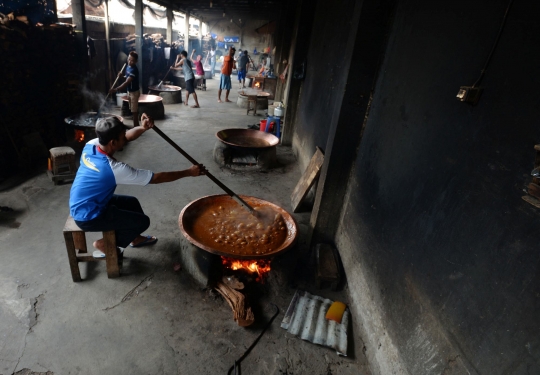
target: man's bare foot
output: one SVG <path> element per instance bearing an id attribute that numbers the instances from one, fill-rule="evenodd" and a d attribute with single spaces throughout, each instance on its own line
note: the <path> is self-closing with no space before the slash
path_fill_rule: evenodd
<path id="1" fill-rule="evenodd" d="M 103 239 L 100 239 L 94 242 L 93 243 L 94 248 L 103 252 L 104 254 L 105 252 L 105 243 Z"/>
<path id="2" fill-rule="evenodd" d="M 222 100 L 220 99 L 218 99 L 218 103 L 222 103 Z"/>
<path id="3" fill-rule="evenodd" d="M 233 102 L 231 100 L 227 99 L 226 98 L 225 102 Z"/>
<path id="4" fill-rule="evenodd" d="M 200 106 L 198 105 L 195 105 L 191 106 L 191 108 L 200 108 Z"/>

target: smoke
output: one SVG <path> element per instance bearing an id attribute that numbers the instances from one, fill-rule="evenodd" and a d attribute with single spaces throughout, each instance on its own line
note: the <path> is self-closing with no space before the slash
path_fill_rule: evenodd
<path id="1" fill-rule="evenodd" d="M 104 93 L 91 89 L 92 86 L 96 86 L 96 80 L 101 79 L 103 69 L 100 69 L 95 72 L 90 73 L 85 77 L 82 84 L 81 83 L 80 91 L 85 100 L 85 107 L 91 109 L 95 111 L 104 112 L 110 112 L 113 108 L 115 106 L 116 96 L 115 94 L 111 94 L 107 100 L 107 93 Z"/>

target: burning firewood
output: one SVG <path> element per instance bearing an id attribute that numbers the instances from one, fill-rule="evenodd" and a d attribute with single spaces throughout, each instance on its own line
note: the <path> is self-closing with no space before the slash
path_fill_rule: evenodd
<path id="1" fill-rule="evenodd" d="M 251 307 L 247 307 L 245 301 L 245 296 L 241 292 L 237 291 L 231 287 L 221 282 L 218 282 L 215 288 L 225 299 L 228 303 L 233 311 L 233 317 L 239 326 L 246 327 L 252 324 L 255 319 Z"/>

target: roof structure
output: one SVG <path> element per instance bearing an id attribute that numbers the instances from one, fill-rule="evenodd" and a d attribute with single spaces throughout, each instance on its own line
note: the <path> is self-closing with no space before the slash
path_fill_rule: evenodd
<path id="1" fill-rule="evenodd" d="M 151 0 L 156 3 L 167 7 L 171 7 L 175 10 L 182 12 L 189 11 L 191 16 L 201 19 L 205 22 L 214 22 L 224 18 L 228 18 L 232 19 L 236 22 L 243 19 L 260 20 L 269 20 L 276 19 L 287 4 L 287 0 Z"/>

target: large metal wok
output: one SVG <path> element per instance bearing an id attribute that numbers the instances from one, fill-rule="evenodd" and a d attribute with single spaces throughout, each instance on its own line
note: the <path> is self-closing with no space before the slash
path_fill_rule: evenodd
<path id="1" fill-rule="evenodd" d="M 272 257 L 289 249 L 294 245 L 298 234 L 297 225 L 293 217 L 286 211 L 280 207 L 274 204 L 261 199 L 249 196 L 241 196 L 251 207 L 266 207 L 270 208 L 277 213 L 281 214 L 287 230 L 285 241 L 278 247 L 267 253 L 258 255 L 254 254 L 245 255 L 228 252 L 216 249 L 212 244 L 212 240 L 209 235 L 204 238 L 198 237 L 195 233 L 194 227 L 201 213 L 206 211 L 210 208 L 217 208 L 221 205 L 225 205 L 231 201 L 231 197 L 227 195 L 213 195 L 200 198 L 186 205 L 179 215 L 179 226 L 182 233 L 192 244 L 211 253 L 231 258 L 244 259 L 256 259 Z"/>
<path id="2" fill-rule="evenodd" d="M 216 133 L 216 137 L 222 142 L 232 146 L 248 148 L 264 148 L 275 147 L 279 142 L 279 138 L 272 134 L 252 129 L 225 129 Z"/>

